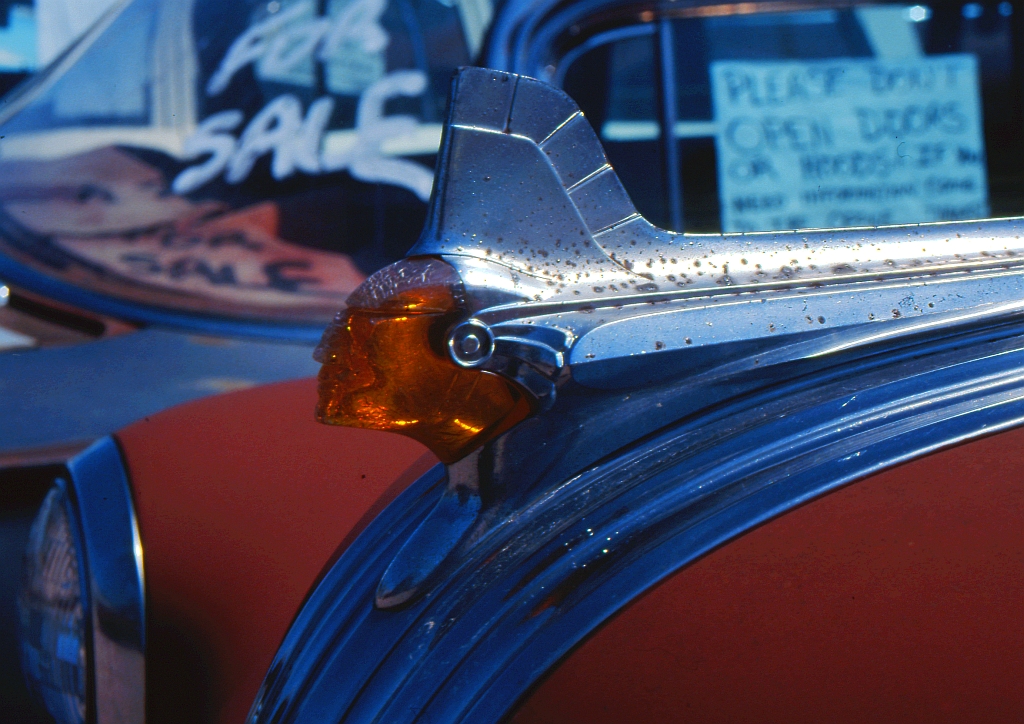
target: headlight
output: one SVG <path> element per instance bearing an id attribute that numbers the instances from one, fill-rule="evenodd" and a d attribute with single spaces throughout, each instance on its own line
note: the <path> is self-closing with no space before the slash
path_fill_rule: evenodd
<path id="1" fill-rule="evenodd" d="M 144 721 L 144 607 L 142 551 L 127 475 L 116 442 L 106 437 L 68 463 L 69 481 L 58 480 L 46 497 L 30 532 L 18 600 L 23 668 L 33 694 L 59 724 L 99 723 L 140 724 Z"/>
<path id="2" fill-rule="evenodd" d="M 87 603 L 83 599 L 83 563 L 65 484 L 61 480 L 48 494 L 31 529 L 25 557 L 22 586 L 18 599 L 18 604 L 22 636 L 21 645 L 22 664 L 32 692 L 60 724 L 85 722 L 87 701 L 87 638 L 86 617 Z"/>

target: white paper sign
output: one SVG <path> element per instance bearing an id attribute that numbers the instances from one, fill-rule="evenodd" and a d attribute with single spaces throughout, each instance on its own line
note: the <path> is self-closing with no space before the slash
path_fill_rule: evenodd
<path id="1" fill-rule="evenodd" d="M 717 130 L 716 145 L 723 232 L 860 226 L 980 218 L 988 216 L 988 196 L 977 65 L 974 55 L 953 54 L 900 60 L 851 59 L 787 62 L 717 62 L 711 65 L 712 92 Z"/>

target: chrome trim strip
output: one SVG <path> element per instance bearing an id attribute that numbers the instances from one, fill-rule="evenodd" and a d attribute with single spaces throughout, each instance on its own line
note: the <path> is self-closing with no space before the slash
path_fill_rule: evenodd
<path id="1" fill-rule="evenodd" d="M 99 440 L 68 463 L 78 522 L 82 535 L 88 579 L 92 629 L 91 666 L 95 688 L 94 697 L 95 724 L 143 724 L 145 717 L 145 609 L 143 552 L 127 474 L 117 445 L 111 437 Z"/>
<path id="2" fill-rule="evenodd" d="M 705 406 L 597 464 L 508 502 L 488 503 L 466 537 L 456 543 L 420 601 L 384 611 L 373 606 L 377 586 L 415 530 L 438 516 L 431 511 L 447 481 L 440 466 L 419 480 L 376 519 L 320 582 L 288 633 L 255 702 L 248 722 L 496 722 L 508 713 L 523 694 L 570 649 L 635 597 L 709 550 L 798 505 L 872 473 L 949 446 L 1024 423 L 1024 321 L 973 326 L 866 357 L 847 353 L 800 362 L 757 385 Z M 655 415 L 663 394 L 632 402 Z M 716 381 L 720 388 L 738 384 L 742 373 Z M 480 459 L 497 452 L 485 448 Z"/>

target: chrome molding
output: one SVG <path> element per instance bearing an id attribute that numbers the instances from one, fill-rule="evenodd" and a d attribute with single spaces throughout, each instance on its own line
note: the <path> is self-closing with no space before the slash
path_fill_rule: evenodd
<path id="1" fill-rule="evenodd" d="M 80 529 L 89 584 L 88 599 L 91 608 L 93 693 L 95 724 L 142 724 L 145 719 L 145 603 L 142 547 L 128 480 L 118 447 L 112 438 L 107 437 L 95 443 L 68 463 L 75 510 Z"/>
<path id="2" fill-rule="evenodd" d="M 677 235 L 654 228 L 637 215 L 585 120 L 567 96 L 532 79 L 468 68 L 456 78 L 428 226 L 412 254 L 438 255 L 458 270 L 466 288 L 467 317 L 449 331 L 447 350 L 457 364 L 487 368 L 520 382 L 543 410 L 459 462 L 426 475 L 389 506 L 345 553 L 313 592 L 283 643 L 253 708 L 249 722 L 495 722 L 571 647 L 641 592 L 710 549 L 770 518 L 858 478 L 944 447 L 1024 423 L 1024 221 L 1017 219 L 883 228 L 716 236 Z"/>

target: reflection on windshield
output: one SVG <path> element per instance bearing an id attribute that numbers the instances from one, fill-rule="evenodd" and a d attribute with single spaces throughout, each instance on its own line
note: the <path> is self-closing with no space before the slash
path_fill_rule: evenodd
<path id="1" fill-rule="evenodd" d="M 188 159 L 209 156 L 207 160 L 183 170 L 174 180 L 172 188 L 175 193 L 187 194 L 202 187 L 223 173 L 227 183 L 236 184 L 246 181 L 259 159 L 271 153 L 270 174 L 278 182 L 300 171 L 311 175 L 346 170 L 356 179 L 371 183 L 385 183 L 410 189 L 424 202 L 429 198 L 433 177 L 432 167 L 387 155 L 385 144 L 398 140 L 422 138 L 428 152 L 440 143 L 440 126 L 426 127 L 411 115 L 384 115 L 385 104 L 392 99 L 418 96 L 427 89 L 427 76 L 419 70 L 394 71 L 374 82 L 362 92 L 357 107 L 355 128 L 349 132 L 334 131 L 325 145 L 327 128 L 335 109 L 335 100 L 329 95 L 314 100 L 304 117 L 300 99 L 291 93 L 278 96 L 257 113 L 236 138 L 231 134 L 241 123 L 244 116 L 240 110 L 223 111 L 208 117 L 184 143 L 183 155 Z"/>
<path id="2" fill-rule="evenodd" d="M 278 236 L 280 217 L 274 202 L 251 205 L 237 211 L 215 200 L 196 202 L 168 193 L 160 172 L 123 150 L 107 147 L 64 159 L 40 162 L 15 161 L 0 166 L 0 198 L 8 223 L 16 219 L 17 229 L 5 229 L 18 251 L 63 265 L 91 268 L 103 273 L 114 270 L 164 289 L 202 294 L 196 309 L 200 311 L 209 299 L 238 303 L 310 304 L 309 295 L 326 296 L 329 304 L 362 282 L 362 274 L 347 256 L 308 250 L 285 243 Z"/>
<path id="3" fill-rule="evenodd" d="M 989 215 L 976 58 L 963 53 L 904 60 L 866 60 L 779 62 L 720 61 L 711 65 L 722 226 L 725 231 L 866 226 L 979 218 Z"/>
<path id="4" fill-rule="evenodd" d="M 491 17 L 490 0 L 460 0 L 454 6 L 434 0 L 324 0 L 276 0 L 255 3 L 137 0 L 105 19 L 87 37 L 0 109 L 0 249 L 11 258 L 88 289 L 147 304 L 229 316 L 319 324 L 331 316 L 366 274 L 402 255 L 415 239 L 424 220 L 451 71 L 469 62 Z"/>
<path id="5" fill-rule="evenodd" d="M 1013 23 L 1016 3 L 1005 2 L 994 5 L 953 3 L 872 5 L 779 12 L 746 10 L 714 17 L 676 17 L 604 33 L 571 52 L 559 72 L 566 90 L 580 100 L 640 211 L 660 226 L 698 232 L 865 226 L 1024 214 L 1021 77 L 1014 60 Z M 665 170 L 659 180 L 649 171 L 655 163 Z"/>

